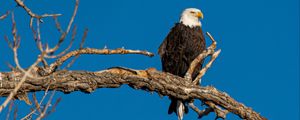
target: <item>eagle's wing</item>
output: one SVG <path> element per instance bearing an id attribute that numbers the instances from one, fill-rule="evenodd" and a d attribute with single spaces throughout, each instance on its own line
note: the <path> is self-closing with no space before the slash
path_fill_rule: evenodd
<path id="1" fill-rule="evenodd" d="M 187 45 L 185 42 L 186 33 L 184 31 L 185 26 L 179 23 L 177 23 L 171 30 L 166 37 L 163 42 L 160 46 L 158 51 L 160 55 L 162 63 L 162 67 L 163 71 L 171 73 L 177 75 L 182 76 L 183 71 L 181 70 L 184 69 L 188 66 L 187 59 L 184 54 L 185 54 L 186 46 Z"/>
<path id="2" fill-rule="evenodd" d="M 174 39 L 175 35 L 176 37 L 180 36 L 180 32 L 178 32 L 179 29 L 177 28 L 180 28 L 180 24 L 178 23 L 175 24 L 175 25 L 170 31 L 164 40 L 161 44 L 158 50 L 158 52 L 161 58 L 164 58 L 162 57 L 166 54 L 168 47 L 167 49 L 168 44 L 171 44 L 169 43 L 174 41 Z"/>
<path id="3" fill-rule="evenodd" d="M 167 42 L 167 39 L 165 39 L 161 44 L 159 47 L 158 52 L 161 58 L 164 54 L 165 54 Z"/>

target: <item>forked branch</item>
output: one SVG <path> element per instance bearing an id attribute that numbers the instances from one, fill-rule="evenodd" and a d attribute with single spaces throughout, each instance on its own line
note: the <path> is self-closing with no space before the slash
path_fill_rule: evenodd
<path id="1" fill-rule="evenodd" d="M 212 44 L 205 50 L 201 53 L 194 59 L 190 65 L 190 66 L 186 73 L 184 78 L 188 79 L 191 83 L 193 81 L 194 84 L 198 84 L 199 82 L 199 81 L 204 74 L 211 65 L 212 64 L 208 65 L 208 64 L 206 65 L 207 69 L 204 70 L 202 69 L 197 77 L 195 80 L 192 80 L 192 75 L 195 70 L 197 65 L 201 63 L 201 61 L 205 59 L 205 58 L 214 54 L 215 54 L 210 61 L 210 63 L 214 62 L 215 58 L 219 55 L 220 51 L 219 49 L 216 53 L 215 51 L 217 43 L 210 33 L 209 32 L 205 33 L 209 36 L 212 42 Z M 203 75 L 199 76 L 201 74 Z"/>
<path id="2" fill-rule="evenodd" d="M 211 86 L 205 87 L 201 87 L 197 85 L 192 85 L 183 78 L 170 74 L 157 71 L 153 69 L 145 70 L 131 70 L 119 68 L 114 68 L 110 69 L 96 72 L 74 71 L 58 71 L 54 72 L 52 76 L 45 77 L 45 79 L 39 80 L 28 78 L 26 80 L 22 85 L 19 90 L 25 92 L 42 91 L 46 89 L 46 87 L 40 87 L 50 85 L 49 90 L 53 90 L 60 91 L 65 93 L 69 93 L 75 91 L 80 91 L 84 92 L 89 93 L 93 91 L 98 88 L 116 88 L 122 85 L 128 85 L 135 89 L 139 89 L 156 92 L 161 95 L 174 97 L 175 98 L 185 100 L 197 99 L 203 101 L 205 104 L 207 100 L 208 101 L 225 109 L 239 116 L 240 118 L 248 120 L 264 120 L 266 119 L 252 109 L 238 102 L 223 92 L 218 90 Z M 3 85 L 0 89 L 0 95 L 5 96 L 9 94 L 11 90 L 15 88 L 15 82 L 10 76 L 14 73 L 9 72 L 7 73 L 2 73 L 2 79 Z M 21 78 L 24 74 L 20 74 L 16 76 L 17 79 Z M 50 84 L 48 81 L 52 81 Z"/>
<path id="3" fill-rule="evenodd" d="M 35 14 L 35 13 L 31 11 L 31 9 L 26 6 L 22 0 L 16 0 L 14 1 L 18 4 L 17 5 L 23 8 L 31 18 L 36 18 L 41 22 L 42 22 L 41 19 L 45 17 L 50 17 L 59 16 L 62 14 L 45 14 L 41 15 Z"/>

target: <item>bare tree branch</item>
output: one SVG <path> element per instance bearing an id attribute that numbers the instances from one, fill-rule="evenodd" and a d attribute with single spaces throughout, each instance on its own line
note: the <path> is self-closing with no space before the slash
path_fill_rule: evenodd
<path id="1" fill-rule="evenodd" d="M 193 73 L 194 72 L 197 65 L 201 63 L 201 61 L 205 59 L 207 57 L 211 55 L 215 54 L 214 58 L 210 60 L 211 65 L 212 63 L 217 57 L 220 52 L 220 51 L 215 53 L 215 51 L 217 43 L 214 38 L 213 38 L 209 32 L 205 33 L 209 36 L 212 41 L 212 44 L 205 50 L 194 59 L 190 65 L 190 66 L 185 75 L 185 78 L 192 82 L 193 81 L 194 84 L 198 84 L 199 82 L 199 81 L 204 74 L 210 66 L 210 64 L 205 71 L 200 71 L 199 75 L 200 74 L 202 74 L 202 75 L 198 77 L 194 80 L 192 80 L 192 77 L 191 77 Z"/>
<path id="2" fill-rule="evenodd" d="M 73 14 L 69 22 L 66 32 L 69 33 L 71 27 L 77 13 L 79 4 L 79 0 L 76 0 L 76 4 L 75 5 Z"/>
<path id="3" fill-rule="evenodd" d="M 200 81 L 202 77 L 211 66 L 212 64 L 218 56 L 220 54 L 221 50 L 220 50 L 216 51 L 216 52 L 212 54 L 211 60 L 208 62 L 204 68 L 202 68 L 197 76 L 193 81 L 193 84 L 201 84 L 201 81 Z"/>
<path id="4" fill-rule="evenodd" d="M 36 97 L 35 93 L 33 93 L 32 97 L 33 95 L 33 100 L 35 104 L 35 109 L 31 111 L 31 112 L 21 119 L 21 120 L 25 120 L 32 116 L 37 110 L 39 113 L 42 113 L 41 108 L 41 106 L 44 100 L 48 94 L 49 86 L 51 85 L 48 85 L 47 89 L 46 89 L 42 98 L 39 103 Z"/>
<path id="5" fill-rule="evenodd" d="M 56 55 L 48 55 L 44 57 L 49 58 L 56 58 L 60 57 L 65 54 L 66 54 L 67 50 L 68 52 L 71 47 L 72 47 L 73 43 L 75 40 L 76 32 L 77 28 L 76 25 L 73 29 L 73 30 L 70 43 L 69 43 L 68 47 L 58 54 Z M 51 54 L 55 54 L 54 53 L 56 50 L 52 51 L 50 52 L 51 51 L 46 51 L 48 52 Z"/>
<path id="6" fill-rule="evenodd" d="M 63 33 L 64 31 L 62 29 L 57 17 L 55 15 L 53 18 L 55 22 L 55 25 L 57 29 L 60 33 Z"/>
<path id="7" fill-rule="evenodd" d="M 189 107 L 190 107 L 197 113 L 199 117 L 197 118 L 202 118 L 204 116 L 208 115 L 209 113 L 215 111 L 210 107 L 206 108 L 203 110 L 198 109 L 194 104 L 195 103 L 191 102 L 189 103 Z"/>
<path id="8" fill-rule="evenodd" d="M 113 50 L 107 49 L 103 49 L 85 48 L 81 48 L 83 49 L 75 50 L 70 52 L 58 59 L 53 63 L 52 63 L 47 71 L 48 74 L 50 74 L 56 70 L 58 66 L 59 67 L 62 64 L 68 59 L 72 57 L 77 56 L 83 54 L 102 54 L 106 55 L 113 54 L 140 54 L 152 57 L 155 54 L 146 51 L 134 50 L 129 50 L 121 48 Z"/>
<path id="9" fill-rule="evenodd" d="M 60 46 L 62 42 L 63 44 L 64 38 L 65 40 L 66 34 L 67 36 L 70 30 L 74 20 L 77 13 L 78 8 L 79 4 L 79 0 L 76 0 L 76 4 L 75 5 L 73 14 L 71 18 L 67 27 L 67 29 L 64 33 L 63 31 L 61 37 L 56 45 L 52 48 L 47 50 L 47 53 L 51 53 L 52 55 Z M 56 21 L 56 27 L 61 30 L 62 30 L 58 21 L 56 19 L 55 23 Z"/>
<path id="10" fill-rule="evenodd" d="M 85 29 L 84 34 L 81 41 L 79 49 L 83 49 L 83 46 L 87 36 L 88 29 Z M 79 56 L 80 55 L 78 55 L 74 57 L 71 62 L 67 63 L 69 64 L 63 69 L 67 69 L 71 67 L 75 62 Z"/>
<path id="11" fill-rule="evenodd" d="M 46 116 L 46 113 L 50 105 L 52 100 L 55 93 L 55 91 L 53 91 L 47 103 L 42 112 L 41 114 L 40 112 L 40 114 L 36 120 L 40 120 Z"/>
<path id="12" fill-rule="evenodd" d="M 7 11 L 6 13 L 0 16 L 0 20 L 3 20 L 9 15 L 10 11 Z"/>
<path id="13" fill-rule="evenodd" d="M 14 101 L 11 101 L 9 107 L 8 114 L 7 112 L 6 120 L 9 120 L 10 116 L 10 113 L 14 104 Z"/>
<path id="14" fill-rule="evenodd" d="M 140 89 L 148 91 L 152 91 L 156 92 L 161 95 L 168 96 L 187 101 L 193 99 L 198 99 L 205 103 L 208 101 L 229 111 L 239 116 L 240 118 L 248 120 L 265 120 L 265 118 L 260 115 L 256 112 L 242 104 L 236 101 L 225 93 L 217 90 L 217 89 L 211 86 L 205 87 L 201 87 L 197 85 L 192 85 L 187 81 L 183 78 L 167 73 L 163 73 L 152 69 L 146 70 L 131 70 L 119 68 L 114 68 L 110 69 L 96 72 L 74 71 L 56 71 L 53 75 L 40 80 L 36 80 L 31 78 L 27 78 L 25 82 L 20 87 L 19 91 L 27 92 L 40 91 L 45 90 L 48 83 L 50 85 L 49 90 L 53 90 L 60 91 L 65 93 L 69 93 L 75 91 L 80 91 L 84 92 L 89 93 L 93 91 L 97 88 L 116 88 L 122 85 L 128 85 L 135 89 Z M 11 72 L 6 73 L 2 73 L 3 83 L 3 87 L 0 88 L 0 96 L 8 96 L 15 87 L 15 81 L 10 76 Z M 14 77 L 17 79 L 21 79 L 25 74 L 20 74 Z M 51 83 L 48 81 L 52 81 Z"/>
<path id="15" fill-rule="evenodd" d="M 17 5 L 23 8 L 31 18 L 36 18 L 41 22 L 42 22 L 41 19 L 45 17 L 48 17 L 61 16 L 61 14 L 48 14 L 38 15 L 32 12 L 31 9 L 30 9 L 26 6 L 22 0 L 16 0 L 14 1 L 18 4 Z"/>

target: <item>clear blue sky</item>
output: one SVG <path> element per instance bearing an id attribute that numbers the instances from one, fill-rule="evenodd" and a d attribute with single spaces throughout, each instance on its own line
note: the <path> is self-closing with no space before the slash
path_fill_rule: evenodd
<path id="1" fill-rule="evenodd" d="M 122 47 L 133 49 L 142 49 L 157 53 L 157 48 L 179 17 L 182 10 L 189 7 L 199 8 L 204 12 L 203 29 L 210 32 L 218 42 L 218 47 L 222 49 L 221 54 L 203 79 L 203 85 L 211 85 L 227 93 L 238 101 L 244 103 L 271 120 L 299 120 L 299 0 L 293 0 L 286 1 L 278 0 L 221 0 L 217 1 L 207 0 L 136 0 L 85 1 L 81 0 L 75 23 L 78 27 L 77 37 L 75 46 L 77 47 L 85 28 L 89 29 L 85 47 L 103 48 L 105 45 L 112 49 Z M 54 113 L 46 119 L 91 119 L 114 120 L 124 119 L 133 120 L 165 120 L 176 119 L 175 115 L 168 115 L 167 110 L 170 102 L 167 97 L 160 98 L 157 94 L 152 94 L 139 90 L 134 90 L 126 86 L 116 89 L 98 89 L 91 94 L 76 92 L 66 95 L 59 93 L 54 96 L 63 98 L 61 102 Z M 106 56 L 84 55 L 79 58 L 71 69 L 95 71 L 115 66 L 120 66 L 138 69 L 143 69 L 154 67 L 161 70 L 159 55 L 152 58 L 138 55 L 120 55 Z M 34 60 L 38 53 L 30 30 L 28 25 L 29 19 L 23 9 L 15 8 L 15 15 L 18 31 L 22 39 L 19 54 L 22 66 L 29 66 Z M 66 24 L 72 13 L 75 0 L 64 1 L 60 0 L 44 0 L 34 1 L 26 0 L 26 4 L 36 13 L 60 13 L 64 14 L 59 19 L 66 29 Z M 5 63 L 9 62 L 13 64 L 12 52 L 7 46 L 3 38 L 4 34 L 11 37 L 11 22 L 10 18 L 0 21 L 0 71 L 9 71 Z M 56 43 L 59 35 L 54 26 L 53 20 L 48 18 L 41 24 L 42 38 L 51 45 Z M 0 0 L 0 15 L 7 10 L 15 7 L 14 1 Z M 22 102 L 16 102 L 19 110 L 19 118 L 23 117 L 30 109 Z M 185 116 L 185 120 L 196 119 L 196 114 L 191 110 L 189 114 Z M 234 115 L 228 114 L 228 120 L 237 119 Z M 210 114 L 205 120 L 213 119 L 216 115 Z M 5 113 L 1 113 L 0 119 L 5 118 Z M 0 98 L 1 104 L 4 99 Z"/>

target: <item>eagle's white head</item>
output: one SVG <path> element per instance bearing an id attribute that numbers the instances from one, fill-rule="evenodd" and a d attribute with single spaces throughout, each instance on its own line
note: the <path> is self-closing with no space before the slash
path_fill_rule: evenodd
<path id="1" fill-rule="evenodd" d="M 199 19 L 203 19 L 203 13 L 201 12 L 202 11 L 196 8 L 188 8 L 184 10 L 181 15 L 180 22 L 187 26 L 191 27 L 200 26 L 201 26 L 201 21 L 200 23 Z"/>

